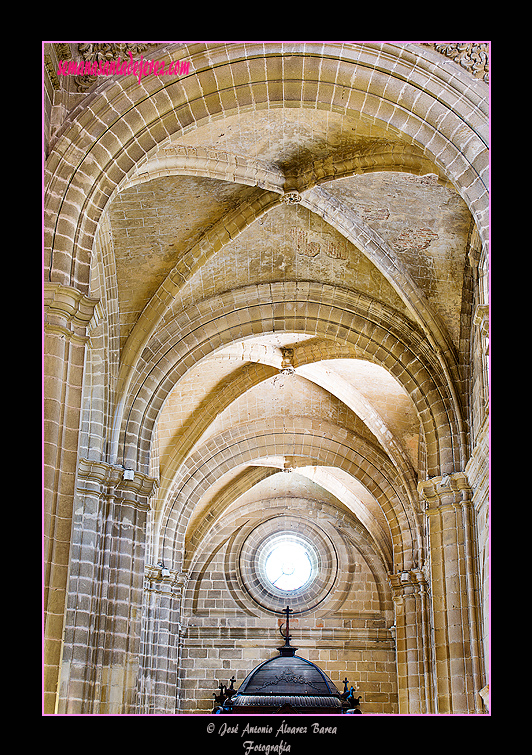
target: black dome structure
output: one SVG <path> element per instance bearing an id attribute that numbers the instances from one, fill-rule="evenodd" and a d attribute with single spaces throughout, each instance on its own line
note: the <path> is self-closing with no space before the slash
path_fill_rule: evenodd
<path id="1" fill-rule="evenodd" d="M 353 689 L 347 690 L 347 679 L 344 680 L 345 691 L 341 694 L 329 677 L 316 665 L 310 661 L 296 655 L 297 648 L 290 645 L 289 622 L 290 609 L 287 607 L 284 612 L 287 616 L 286 629 L 284 634 L 285 644 L 279 648 L 279 655 L 263 662 L 251 671 L 237 691 L 233 692 L 233 681 L 229 690 L 222 691 L 223 700 L 215 696 L 216 700 L 222 705 L 214 712 L 220 713 L 247 714 L 336 714 L 360 712 L 358 705 L 359 699 L 353 697 Z"/>
<path id="2" fill-rule="evenodd" d="M 342 713 L 342 704 L 340 694 L 330 679 L 313 663 L 297 656 L 288 657 L 280 655 L 262 663 L 250 673 L 232 700 L 232 713 Z"/>

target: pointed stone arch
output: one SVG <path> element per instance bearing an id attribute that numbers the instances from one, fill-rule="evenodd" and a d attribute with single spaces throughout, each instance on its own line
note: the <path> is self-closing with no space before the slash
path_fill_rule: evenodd
<path id="1" fill-rule="evenodd" d="M 442 355 L 434 353 L 416 327 L 394 310 L 364 295 L 329 286 L 299 282 L 279 282 L 233 290 L 198 303 L 181 314 L 160 331 L 144 351 L 127 394 L 121 398 L 115 424 L 117 431 L 114 441 L 117 464 L 148 473 L 151 438 L 157 417 L 170 391 L 189 366 L 233 341 L 242 341 L 259 334 L 284 331 L 332 337 L 355 347 L 363 358 L 379 363 L 392 374 L 412 398 L 424 429 L 427 448 L 427 469 L 430 476 L 451 472 L 460 467 L 465 456 L 464 440 L 461 430 L 460 408 L 456 404 L 448 376 L 441 366 Z"/>
<path id="2" fill-rule="evenodd" d="M 158 556 L 177 570 L 181 569 L 186 531 L 195 506 L 213 483 L 227 472 L 271 456 L 289 456 L 293 467 L 310 465 L 339 467 L 358 479 L 378 502 L 388 521 L 394 553 L 394 569 L 401 570 L 414 568 L 423 560 L 418 515 L 406 491 L 397 480 L 394 468 L 383 453 L 363 439 L 344 429 L 322 421 L 316 422 L 304 416 L 284 419 L 274 418 L 270 422 L 254 421 L 222 433 L 208 440 L 187 459 L 174 483 L 172 494 L 168 496 L 166 510 L 160 513 L 156 528 L 158 533 Z"/>
<path id="3" fill-rule="evenodd" d="M 451 70 L 437 65 L 437 53 L 414 44 L 366 43 L 347 45 L 332 43 L 271 43 L 252 45 L 223 43 L 217 47 L 171 45 L 156 54 L 159 59 L 169 61 L 177 56 L 191 61 L 191 74 L 170 84 L 153 75 L 142 80 L 117 78 L 97 86 L 71 114 L 55 140 L 46 169 L 47 198 L 45 204 L 46 280 L 88 292 L 90 262 L 94 237 L 102 213 L 116 187 L 142 157 L 173 133 L 184 132 L 200 123 L 232 112 L 270 107 L 319 107 L 344 113 L 357 112 L 421 148 L 450 180 L 468 205 L 483 241 L 487 244 L 488 202 L 487 176 L 488 109 L 486 84 L 472 79 L 456 65 Z"/>

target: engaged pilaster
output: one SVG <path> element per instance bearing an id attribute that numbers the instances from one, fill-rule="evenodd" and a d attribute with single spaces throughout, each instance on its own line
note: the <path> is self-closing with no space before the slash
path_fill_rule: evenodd
<path id="1" fill-rule="evenodd" d="M 482 687 L 479 630 L 477 562 L 473 532 L 474 522 L 469 481 L 465 473 L 457 472 L 418 483 L 419 491 L 424 500 L 427 519 L 430 554 L 432 612 L 434 631 L 435 680 L 436 689 L 437 713 L 453 714 L 482 713 L 479 692 Z"/>
<path id="2" fill-rule="evenodd" d="M 428 612 L 428 595 L 427 584 L 423 570 L 416 569 L 389 575 L 395 609 L 395 635 L 398 678 L 398 691 L 399 713 L 410 714 L 423 714 L 432 712 L 431 678 Z"/>
<path id="3" fill-rule="evenodd" d="M 187 575 L 167 568 L 163 563 L 147 566 L 145 572 L 144 603 L 138 697 L 138 714 L 172 714 L 177 712 L 176 707 L 180 698 L 180 669 L 184 631 L 181 621 L 181 607 L 182 597 L 187 581 Z"/>
<path id="4" fill-rule="evenodd" d="M 76 509 L 76 537 L 73 543 L 66 628 L 66 639 L 61 681 L 60 712 L 73 713 L 127 714 L 135 711 L 136 689 L 139 661 L 147 520 L 151 498 L 156 489 L 157 481 L 145 475 L 102 462 L 80 459 L 78 471 Z"/>
<path id="5" fill-rule="evenodd" d="M 44 283 L 43 415 L 43 507 L 44 585 L 44 713 L 56 712 L 71 541 L 72 511 L 74 497 L 85 351 L 91 326 L 97 313 L 98 302 L 75 289 L 51 283 Z"/>

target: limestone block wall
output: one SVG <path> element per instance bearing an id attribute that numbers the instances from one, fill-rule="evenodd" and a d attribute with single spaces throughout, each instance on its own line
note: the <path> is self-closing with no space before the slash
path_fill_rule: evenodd
<path id="1" fill-rule="evenodd" d="M 292 643 L 299 648 L 297 654 L 317 664 L 331 679 L 341 692 L 346 677 L 362 697 L 361 703 L 364 713 L 397 713 L 397 679 L 394 642 L 388 631 L 371 626 L 353 626 L 357 624 L 373 624 L 374 620 L 354 619 L 346 620 L 307 616 L 291 620 L 294 637 Z M 272 616 L 261 619 L 203 619 L 188 627 L 182 651 L 181 712 L 206 714 L 212 712 L 213 698 L 213 679 L 216 687 L 221 683 L 228 686 L 233 675 L 236 679 L 235 688 L 239 686 L 250 672 L 260 663 L 277 655 L 277 647 L 283 643 L 277 630 L 278 620 Z"/>
<path id="2" fill-rule="evenodd" d="M 379 713 L 397 713 L 397 675 L 393 626 L 394 616 L 391 591 L 383 565 L 368 549 L 359 532 L 347 528 L 348 537 L 335 543 L 337 559 L 328 561 L 318 542 L 320 536 L 302 519 L 296 531 L 303 536 L 313 534 L 321 568 L 327 564 L 330 574 L 325 575 L 322 592 L 295 592 L 284 599 L 297 609 L 291 621 L 292 644 L 300 649 L 297 654 L 315 663 L 326 672 L 341 692 L 346 677 L 362 696 L 364 711 Z M 207 713 L 212 710 L 213 694 L 220 683 L 227 686 L 234 674 L 236 689 L 254 667 L 277 654 L 277 648 L 282 642 L 278 629 L 282 622 L 279 611 L 265 610 L 257 601 L 267 604 L 270 598 L 261 594 L 260 576 L 241 558 L 253 552 L 253 547 L 247 545 L 253 538 L 253 527 L 250 536 L 225 540 L 219 535 L 217 547 L 208 549 L 189 572 L 184 602 L 180 689 L 180 710 L 184 713 Z M 306 502 L 293 498 L 286 523 L 295 526 Z M 273 518 L 274 502 L 261 501 L 261 512 L 270 523 L 269 528 L 275 534 L 278 516 Z M 327 511 L 325 505 L 317 517 L 322 533 L 332 532 L 332 521 L 327 520 Z M 268 536 L 268 525 L 263 523 L 255 527 L 258 542 Z M 237 525 L 250 516 L 252 510 L 251 506 L 236 521 Z"/>

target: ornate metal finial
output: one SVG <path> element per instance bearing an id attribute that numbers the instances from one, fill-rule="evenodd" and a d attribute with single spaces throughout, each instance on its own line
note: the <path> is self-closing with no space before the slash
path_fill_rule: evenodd
<path id="1" fill-rule="evenodd" d="M 284 656 L 294 656 L 297 648 L 290 645 L 290 641 L 292 637 L 290 634 L 290 629 L 289 622 L 290 614 L 294 612 L 287 606 L 282 613 L 286 615 L 286 628 L 284 632 L 283 632 L 282 628 L 285 624 L 281 624 L 279 631 L 281 635 L 285 639 L 285 643 L 282 647 L 278 648 L 281 655 Z"/>
<path id="2" fill-rule="evenodd" d="M 218 689 L 220 690 L 220 694 L 213 693 L 214 701 L 215 701 L 213 713 L 226 713 L 231 712 L 233 702 L 232 698 L 236 695 L 237 691 L 234 687 L 236 680 L 234 674 L 230 680 L 230 688 L 220 682 Z"/>

